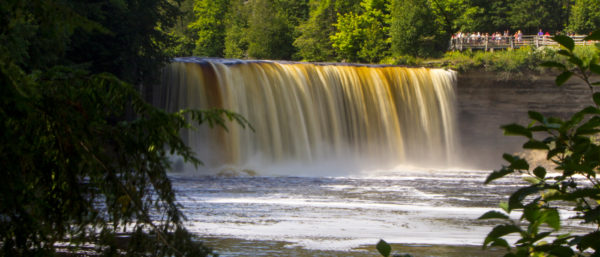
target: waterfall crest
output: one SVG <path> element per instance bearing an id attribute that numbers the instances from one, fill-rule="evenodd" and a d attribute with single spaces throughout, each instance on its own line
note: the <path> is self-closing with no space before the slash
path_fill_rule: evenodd
<path id="1" fill-rule="evenodd" d="M 184 140 L 196 151 L 207 166 L 230 165 L 260 169 L 260 165 L 275 165 L 292 162 L 309 165 L 314 163 L 335 161 L 349 164 L 354 167 L 365 166 L 386 166 L 402 164 L 419 165 L 447 165 L 455 160 L 456 148 L 454 72 L 441 69 L 409 68 L 390 66 L 367 66 L 211 59 L 179 58 L 164 69 L 162 85 L 153 91 L 153 104 L 172 112 L 184 108 L 223 108 L 242 114 L 256 130 L 243 129 L 231 123 L 228 132 L 218 129 L 201 128 L 197 131 L 183 133 Z"/>

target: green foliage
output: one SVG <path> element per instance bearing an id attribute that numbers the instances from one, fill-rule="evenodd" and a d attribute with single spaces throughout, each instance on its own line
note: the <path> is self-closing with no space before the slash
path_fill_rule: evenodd
<path id="1" fill-rule="evenodd" d="M 393 0 L 391 10 L 391 26 L 390 30 L 391 44 L 391 49 L 394 55 L 403 55 L 422 56 L 429 57 L 437 54 L 446 49 L 447 38 L 440 35 L 441 26 L 437 22 L 437 18 L 427 1 L 413 0 L 405 1 Z M 442 37 L 444 43 L 441 43 Z"/>
<path id="2" fill-rule="evenodd" d="M 198 37 L 198 33 L 189 28 L 189 24 L 195 20 L 193 9 L 194 7 L 194 0 L 183 0 L 176 2 L 179 10 L 179 14 L 175 22 L 173 27 L 167 28 L 165 32 L 173 39 L 173 43 L 170 46 L 163 49 L 168 56 L 191 56 L 195 47 L 195 42 Z"/>
<path id="3" fill-rule="evenodd" d="M 311 7 L 310 16 L 308 20 L 300 24 L 297 28 L 299 35 L 295 40 L 293 44 L 298 50 L 297 55 L 302 59 L 308 61 L 326 61 L 335 59 L 335 53 L 329 39 L 335 32 L 336 15 L 335 3 L 329 0 L 322 1 L 320 0 L 312 0 L 308 3 Z"/>
<path id="4" fill-rule="evenodd" d="M 406 1 L 396 0 L 307 0 L 303 1 L 285 0 L 221 0 L 215 1 L 199 0 L 194 3 L 194 18 L 190 20 L 192 0 L 182 0 L 180 10 L 185 16 L 174 28 L 161 25 L 176 41 L 166 46 L 168 52 L 177 55 L 192 54 L 206 56 L 222 56 L 234 58 L 299 59 L 309 61 L 330 61 L 341 60 L 377 63 L 383 60 L 400 59 L 407 55 L 415 57 L 438 57 L 447 49 L 450 35 L 459 31 L 490 33 L 507 30 L 521 30 L 527 34 L 535 34 L 539 28 L 554 34 L 565 30 L 586 33 L 597 28 L 600 20 L 599 3 L 594 0 L 521 0 L 497 1 L 475 0 L 428 0 L 424 1 L 410 0 Z M 127 11 L 136 11 L 127 6 Z"/>
<path id="5" fill-rule="evenodd" d="M 295 38 L 294 29 L 298 24 L 299 20 L 302 20 L 306 15 L 307 7 L 305 3 L 293 1 L 255 0 L 250 2 L 252 7 L 248 21 L 248 26 L 246 30 L 248 46 L 247 53 L 250 57 L 261 59 L 279 59 L 288 60 L 292 58 L 296 51 L 293 44 Z"/>
<path id="6" fill-rule="evenodd" d="M 549 48 L 536 48 L 522 47 L 518 49 L 488 52 L 480 51 L 475 52 L 468 50 L 460 52 L 456 51 L 446 53 L 442 59 L 442 66 L 462 71 L 477 69 L 481 69 L 489 71 L 506 72 L 521 72 L 526 70 L 537 71 L 543 70 L 546 67 L 554 67 L 553 65 L 548 66 L 548 63 L 558 64 L 561 67 L 575 68 L 568 62 L 568 58 L 560 54 L 559 49 Z M 573 53 L 585 62 L 588 62 L 599 57 L 599 50 L 594 46 L 574 46 Z"/>
<path id="7" fill-rule="evenodd" d="M 199 0 L 194 2 L 194 6 L 193 10 L 195 15 L 195 20 L 188 25 L 191 30 L 197 34 L 193 55 L 215 57 L 223 57 L 225 45 L 224 43 L 225 37 L 225 21 L 223 18 L 228 10 L 229 4 L 229 0 Z"/>
<path id="8" fill-rule="evenodd" d="M 486 237 L 483 244 L 484 248 L 490 246 L 498 246 L 506 248 L 509 252 L 506 256 L 589 256 L 598 256 L 600 248 L 600 213 L 598 203 L 600 199 L 600 182 L 596 176 L 600 168 L 600 143 L 593 138 L 600 132 L 600 93 L 593 93 L 594 106 L 587 107 L 565 120 L 546 117 L 539 113 L 530 111 L 528 116 L 532 121 L 528 127 L 515 124 L 503 126 L 505 134 L 523 136 L 528 140 L 523 146 L 524 149 L 540 149 L 547 152 L 547 159 L 555 163 L 555 171 L 560 172 L 557 176 L 549 177 L 545 168 L 539 166 L 532 169 L 526 161 L 518 157 L 507 154 L 503 158 L 510 164 L 490 174 L 485 182 L 487 184 L 511 174 L 521 174 L 530 185 L 521 187 L 510 195 L 507 206 L 504 210 L 507 214 L 516 210 L 522 212 L 519 221 L 509 219 L 508 215 L 492 210 L 479 218 L 501 220 L 502 224 L 496 226 Z M 560 69 L 562 73 L 556 79 L 557 85 L 561 85 L 572 76 L 580 77 L 594 92 L 594 85 L 598 84 L 591 81 L 590 74 L 600 75 L 599 69 L 593 68 L 598 66 L 598 58 L 581 59 L 574 51 L 574 44 L 571 38 L 562 36 L 552 38 L 564 48 L 557 53 L 566 58 L 570 65 L 551 61 L 544 63 L 545 66 Z M 596 230 L 588 233 L 574 234 L 562 232 L 560 215 L 558 209 L 567 206 L 578 214 L 573 218 L 595 226 Z M 504 237 L 515 233 L 519 238 L 515 244 L 514 248 L 509 245 Z M 592 36 L 585 40 L 596 38 Z"/>
<path id="9" fill-rule="evenodd" d="M 142 1 L 130 0 L 98 2 L 39 0 L 26 1 L 8 0 L 0 4 L 0 84 L 0 160 L 3 166 L 4 185 L 0 189 L 0 256 L 53 256 L 58 242 L 76 246 L 92 242 L 96 253 L 107 256 L 125 255 L 138 256 L 205 256 L 211 252 L 184 229 L 183 222 L 185 218 L 180 211 L 166 173 L 170 167 L 169 156 L 178 155 L 197 166 L 200 162 L 180 138 L 179 131 L 203 123 L 222 126 L 227 119 L 246 125 L 245 119 L 236 114 L 221 110 L 184 110 L 174 113 L 167 113 L 146 103 L 131 83 L 151 82 L 168 57 L 162 50 L 172 44 L 164 26 L 171 26 L 178 12 L 176 7 L 164 0 Z M 127 240 L 125 247 L 118 243 Z"/>
<path id="10" fill-rule="evenodd" d="M 360 3 L 362 8 L 360 14 L 350 12 L 343 15 L 338 15 L 338 19 L 335 25 L 337 32 L 330 37 L 333 46 L 340 57 L 348 61 L 355 62 L 360 61 L 374 63 L 378 62 L 386 56 L 387 49 L 389 49 L 387 35 L 388 28 L 387 24 L 389 17 L 387 13 L 387 3 L 383 0 L 364 0 Z"/>
<path id="11" fill-rule="evenodd" d="M 583 34 L 587 34 L 595 30 L 600 29 L 600 2 L 593 0 L 576 0 L 571 10 L 569 21 L 568 30 L 577 33 Z"/>
<path id="12" fill-rule="evenodd" d="M 248 18 L 250 14 L 250 8 L 246 5 L 244 0 L 231 0 L 231 5 L 228 12 L 225 17 L 227 21 L 226 24 L 224 57 L 231 58 L 242 58 L 247 57 L 248 41 L 246 33 L 248 26 Z"/>
<path id="13" fill-rule="evenodd" d="M 547 31 L 555 31 L 562 30 L 567 22 L 568 16 L 568 9 L 569 1 L 561 0 L 522 0 L 518 1 L 514 1 L 509 5 L 510 7 L 507 20 L 513 30 L 521 30 L 527 33 L 534 34 L 541 28 Z"/>
<path id="14" fill-rule="evenodd" d="M 527 47 L 521 48 L 512 50 L 488 52 L 481 51 L 473 52 L 469 50 L 461 52 L 447 52 L 443 57 L 442 61 L 446 67 L 462 71 L 477 69 L 481 69 L 490 71 L 509 72 L 520 72 L 524 70 L 540 70 L 539 65 L 548 61 L 560 62 L 565 60 L 561 59 L 554 48 L 542 48 L 534 49 Z M 586 50 L 578 50 L 585 54 L 591 53 Z M 577 49 L 587 47 L 577 47 Z"/>
<path id="15" fill-rule="evenodd" d="M 387 20 L 390 19 L 386 9 L 387 3 L 383 0 L 365 0 L 361 2 L 362 9 L 360 15 L 352 12 L 337 16 L 338 20 L 336 24 L 337 32 L 331 36 L 331 41 L 333 46 L 340 57 L 348 61 L 354 62 L 358 61 L 374 63 L 378 62 L 385 57 L 387 49 L 389 49 L 387 35 Z"/>

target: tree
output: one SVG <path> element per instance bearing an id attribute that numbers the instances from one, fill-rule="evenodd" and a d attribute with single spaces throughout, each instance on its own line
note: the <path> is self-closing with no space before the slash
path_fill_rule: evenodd
<path id="1" fill-rule="evenodd" d="M 180 14 L 173 26 L 166 31 L 174 41 L 173 45 L 164 49 L 168 56 L 192 56 L 198 37 L 198 33 L 189 27 L 189 24 L 195 20 L 195 16 L 193 10 L 195 0 L 181 0 L 183 1 L 177 2 Z"/>
<path id="2" fill-rule="evenodd" d="M 225 30 L 226 26 L 223 18 L 227 12 L 230 4 L 230 0 L 199 0 L 194 2 L 194 8 L 195 20 L 189 24 L 189 28 L 193 31 L 197 33 L 197 37 L 193 54 L 198 56 L 219 57 L 224 57 L 225 41 Z"/>
<path id="3" fill-rule="evenodd" d="M 299 57 L 307 61 L 330 61 L 336 59 L 335 51 L 330 41 L 330 37 L 336 33 L 337 14 L 344 14 L 350 12 L 357 12 L 361 10 L 360 1 L 355 0 L 351 1 L 319 0 L 311 0 L 309 3 L 310 8 L 309 19 L 297 26 L 298 36 L 294 41 L 294 45 L 298 50 Z"/>
<path id="4" fill-rule="evenodd" d="M 136 85 L 151 85 L 158 77 L 158 72 L 171 58 L 163 49 L 174 46 L 174 40 L 165 32 L 174 26 L 176 19 L 181 13 L 177 7 L 166 0 L 127 0 L 90 3 L 70 0 L 65 2 L 65 12 L 69 10 L 74 13 L 58 12 L 57 15 L 72 15 L 65 17 L 57 17 L 58 20 L 63 20 L 74 15 L 80 15 L 79 22 L 92 24 L 96 29 L 88 29 L 80 27 L 67 27 L 66 30 L 73 29 L 72 33 L 67 40 L 66 52 L 58 62 L 50 64 L 64 64 L 73 65 L 85 63 L 89 65 L 89 70 L 93 73 L 108 72 L 115 75 L 120 79 Z M 60 1 L 50 1 L 49 5 L 61 6 Z M 54 49 L 50 49 L 41 54 L 44 55 L 54 51 Z M 47 43 L 51 48 L 56 42 Z M 49 63 L 44 63 L 42 67 L 47 68 Z"/>
<path id="5" fill-rule="evenodd" d="M 275 59 L 290 60 L 295 55 L 296 50 L 293 44 L 295 37 L 295 27 L 307 14 L 307 6 L 305 2 L 293 1 L 255 0 L 251 2 L 252 4 L 252 10 L 249 17 L 248 26 L 246 32 L 248 36 L 248 56 L 260 59 Z"/>
<path id="6" fill-rule="evenodd" d="M 521 30 L 525 33 L 535 34 L 540 29 L 548 31 L 558 31 L 563 29 L 567 23 L 568 13 L 568 0 L 524 0 L 520 1 L 515 1 L 510 4 L 510 8 L 508 12 L 508 16 L 507 20 L 513 30 Z"/>
<path id="7" fill-rule="evenodd" d="M 247 5 L 245 0 L 231 0 L 231 5 L 229 8 L 229 12 L 225 15 L 226 23 L 225 48 L 224 53 L 226 58 L 243 58 L 247 57 L 248 41 L 248 37 L 246 32 L 248 27 L 248 21 L 251 8 Z"/>
<path id="8" fill-rule="evenodd" d="M 335 55 L 333 48 L 329 42 L 329 38 L 335 31 L 334 23 L 336 18 L 334 6 L 330 0 L 311 0 L 309 4 L 311 6 L 310 17 L 307 21 L 300 24 L 297 28 L 299 35 L 295 40 L 293 44 L 298 50 L 299 57 L 307 61 L 322 61 L 333 60 Z"/>
<path id="9" fill-rule="evenodd" d="M 564 48 L 558 53 L 568 60 L 568 65 L 556 62 L 546 62 L 544 66 L 558 68 L 561 72 L 555 81 L 559 87 L 573 76 L 579 77 L 590 88 L 594 105 L 587 107 L 565 120 L 552 117 L 546 117 L 539 113 L 530 111 L 529 116 L 532 121 L 529 126 L 511 124 L 503 126 L 505 134 L 525 137 L 527 141 L 523 146 L 524 149 L 538 149 L 547 152 L 547 160 L 555 165 L 556 176 L 550 176 L 544 167 L 531 167 L 527 161 L 516 156 L 504 154 L 503 158 L 510 164 L 490 174 L 486 180 L 486 184 L 511 174 L 522 176 L 530 184 L 521 187 L 510 195 L 507 203 L 501 206 L 504 212 L 492 211 L 486 213 L 479 219 L 493 219 L 502 221 L 486 236 L 483 247 L 494 246 L 506 248 L 509 253 L 505 256 L 597 256 L 600 252 L 600 207 L 597 202 L 600 198 L 600 182 L 596 175 L 600 170 L 600 143 L 597 137 L 600 132 L 600 93 L 594 93 L 594 86 L 600 83 L 592 81 L 591 74 L 600 75 L 600 66 L 597 58 L 580 58 L 574 52 L 574 40 L 566 36 L 556 36 L 552 38 Z M 592 232 L 572 233 L 561 231 L 561 223 L 559 207 L 568 207 L 577 214 L 573 218 L 594 226 Z M 516 234 L 518 238 L 513 249 L 504 237 L 510 234 Z M 514 221 L 507 215 L 516 210 L 523 212 L 518 221 Z M 599 30 L 584 40 L 600 40 Z"/>
<path id="10" fill-rule="evenodd" d="M 389 49 L 388 34 L 388 24 L 389 14 L 387 11 L 387 2 L 383 0 L 364 0 L 361 2 L 362 12 L 358 14 L 351 12 L 342 15 L 338 14 L 338 20 L 336 24 L 337 32 L 331 36 L 331 42 L 337 53 L 343 58 L 349 61 L 361 61 L 373 63 L 377 62 L 385 57 Z"/>
<path id="11" fill-rule="evenodd" d="M 162 47 L 170 44 L 168 35 L 161 29 L 161 25 L 171 25 L 176 9 L 164 0 L 94 2 L 39 0 L 25 1 L 9 0 L 0 4 L 0 83 L 0 131 L 0 160 L 3 166 L 2 175 L 5 184 L 0 189 L 0 256 L 53 256 L 57 242 L 65 242 L 75 246 L 92 242 L 98 254 L 114 256 L 123 251 L 130 255 L 173 256 L 205 256 L 211 251 L 193 238 L 183 226 L 184 217 L 180 210 L 166 172 L 170 166 L 169 155 L 179 155 L 196 165 L 200 163 L 179 136 L 180 129 L 194 126 L 185 116 L 202 123 L 224 125 L 226 118 L 245 122 L 238 115 L 222 110 L 185 110 L 175 113 L 167 113 L 146 103 L 131 83 L 151 81 L 168 56 L 162 52 Z M 127 248 L 118 249 L 117 235 L 124 232 L 128 234 Z M 114 41 L 86 41 L 102 39 Z M 116 54 L 120 58 L 109 61 Z"/>
<path id="12" fill-rule="evenodd" d="M 437 18 L 432 11 L 427 1 L 413 0 L 401 1 L 403 0 L 392 0 L 391 19 L 391 26 L 390 31 L 392 52 L 396 55 L 429 56 L 433 55 L 446 49 L 440 45 L 440 39 L 439 35 L 440 27 L 436 22 Z M 443 41 L 447 41 L 446 37 Z"/>
<path id="13" fill-rule="evenodd" d="M 569 19 L 569 24 L 568 29 L 573 32 L 583 34 L 587 34 L 591 32 L 600 28 L 600 2 L 592 0 L 576 0 L 572 7 Z"/>

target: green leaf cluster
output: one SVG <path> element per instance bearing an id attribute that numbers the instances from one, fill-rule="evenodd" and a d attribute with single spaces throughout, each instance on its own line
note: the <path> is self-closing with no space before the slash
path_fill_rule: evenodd
<path id="1" fill-rule="evenodd" d="M 553 176 L 543 167 L 530 167 L 526 160 L 505 153 L 504 158 L 508 164 L 490 174 L 485 182 L 487 184 L 511 174 L 520 174 L 529 184 L 520 188 L 511 194 L 506 205 L 501 206 L 506 214 L 496 211 L 491 211 L 483 215 L 479 219 L 493 219 L 503 221 L 486 236 L 483 244 L 484 248 L 491 246 L 505 247 L 508 251 L 507 256 L 583 256 L 600 254 L 600 233 L 597 229 L 588 233 L 576 234 L 565 233 L 561 231 L 560 207 L 569 206 L 578 215 L 574 218 L 593 225 L 597 228 L 600 224 L 600 182 L 597 177 L 600 167 L 600 144 L 596 138 L 600 130 L 600 93 L 594 93 L 595 87 L 600 84 L 593 81 L 593 75 L 600 75 L 600 71 L 597 58 L 585 59 L 579 58 L 574 51 L 575 47 L 572 38 L 564 36 L 556 36 L 552 38 L 563 47 L 557 53 L 566 58 L 570 65 L 550 61 L 542 65 L 562 71 L 556 78 L 556 84 L 560 86 L 573 76 L 578 77 L 586 83 L 590 88 L 594 105 L 583 109 L 567 119 L 547 117 L 537 112 L 529 111 L 531 122 L 527 127 L 517 124 L 510 124 L 502 127 L 506 135 L 514 135 L 526 138 L 523 149 L 536 149 L 546 151 L 548 160 L 554 163 L 557 175 Z M 512 248 L 504 237 L 510 234 L 516 234 L 519 238 Z M 518 210 L 522 213 L 518 221 L 510 219 L 507 214 Z M 595 32 L 585 40 L 600 40 L 600 32 Z"/>

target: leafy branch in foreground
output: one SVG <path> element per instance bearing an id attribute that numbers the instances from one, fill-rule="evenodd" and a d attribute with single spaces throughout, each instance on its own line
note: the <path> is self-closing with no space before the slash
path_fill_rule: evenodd
<path id="1" fill-rule="evenodd" d="M 196 165 L 201 164 L 189 147 L 184 144 L 179 135 L 180 129 L 192 126 L 182 115 L 189 112 L 196 122 L 224 126 L 226 120 L 236 121 L 243 126 L 249 125 L 245 119 L 237 114 L 222 110 L 187 110 L 175 113 L 167 113 L 146 103 L 133 87 L 109 74 L 90 74 L 81 70 L 63 67 L 56 67 L 45 72 L 27 75 L 15 65 L 4 59 L 0 64 L 0 78 L 4 86 L 1 91 L 3 100 L 0 104 L 0 119 L 3 133 L 0 137 L 0 159 L 3 164 L 3 185 L 0 189 L 0 256 L 45 256 L 54 254 L 56 242 L 65 242 L 76 248 L 85 243 L 94 243 L 93 251 L 106 256 L 129 254 L 157 256 L 206 256 L 211 250 L 195 241 L 182 225 L 184 218 L 175 199 L 175 194 L 166 173 L 170 167 L 169 155 L 178 155 Z M 118 248 L 121 233 L 128 234 L 126 249 Z"/>
<path id="2" fill-rule="evenodd" d="M 529 111 L 529 117 L 532 121 L 529 126 L 513 124 L 503 126 L 505 134 L 525 137 L 528 141 L 523 145 L 523 149 L 536 149 L 546 151 L 546 158 L 555 165 L 556 176 L 551 176 L 546 169 L 540 166 L 532 168 L 525 160 L 513 155 L 504 154 L 504 159 L 510 164 L 490 174 L 484 182 L 487 184 L 511 174 L 522 175 L 529 185 L 520 188 L 511 194 L 507 204 L 500 205 L 504 212 L 492 211 L 486 213 L 479 218 L 501 220 L 502 224 L 498 225 L 492 229 L 484 240 L 483 247 L 495 246 L 507 248 L 508 252 L 505 256 L 589 256 L 600 256 L 600 182 L 596 176 L 600 168 L 600 143 L 597 139 L 600 128 L 600 93 L 594 93 L 594 87 L 600 83 L 591 81 L 593 74 L 600 75 L 600 67 L 596 58 L 582 59 L 574 54 L 574 42 L 570 37 L 556 35 L 553 39 L 563 47 L 557 53 L 566 57 L 571 66 L 556 62 L 545 62 L 543 66 L 561 69 L 562 73 L 556 77 L 556 84 L 560 86 L 573 76 L 579 77 L 592 91 L 594 106 L 587 107 L 565 120 L 544 116 L 537 112 Z M 590 232 L 568 233 L 561 230 L 560 207 L 567 207 L 577 214 L 573 218 L 590 225 Z M 516 233 L 517 239 L 513 248 L 505 237 Z M 600 40 L 600 31 L 596 31 L 584 40 Z M 508 214 L 517 211 L 522 213 L 518 221 L 510 219 Z"/>

